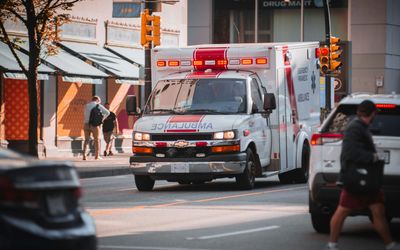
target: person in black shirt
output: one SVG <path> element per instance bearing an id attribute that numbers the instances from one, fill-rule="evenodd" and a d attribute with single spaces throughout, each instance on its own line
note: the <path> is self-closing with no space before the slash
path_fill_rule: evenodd
<path id="1" fill-rule="evenodd" d="M 104 156 L 109 156 L 113 155 L 112 150 L 111 150 L 114 139 L 115 138 L 113 134 L 114 130 L 115 130 L 117 134 L 119 134 L 119 130 L 118 121 L 116 116 L 114 112 L 110 111 L 110 104 L 109 103 L 105 103 L 104 107 L 111 112 L 110 113 L 110 115 L 104 120 L 103 125 L 103 133 L 104 139 L 106 143 L 106 147 L 104 152 Z"/>

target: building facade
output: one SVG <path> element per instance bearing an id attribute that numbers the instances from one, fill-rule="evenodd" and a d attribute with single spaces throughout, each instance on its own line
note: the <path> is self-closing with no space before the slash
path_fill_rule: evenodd
<path id="1" fill-rule="evenodd" d="M 400 0 L 384 0 L 380 1 L 368 0 L 330 0 L 331 34 L 340 38 L 343 51 L 341 59 L 343 63 L 342 74 L 335 79 L 335 90 L 338 94 L 343 95 L 353 92 L 385 93 L 400 92 Z M 214 43 L 255 42 L 280 42 L 305 41 L 325 41 L 325 21 L 322 0 L 304 0 L 303 25 L 301 19 L 301 0 L 188 0 L 188 44 Z"/>
<path id="2" fill-rule="evenodd" d="M 70 12 L 71 22 L 61 26 L 61 42 L 57 44 L 59 48 L 59 54 L 52 56 L 43 56 L 41 65 L 39 69 L 38 94 L 39 106 L 39 156 L 78 156 L 82 154 L 83 136 L 83 112 L 85 104 L 90 101 L 93 94 L 101 97 L 102 103 L 109 102 L 111 110 L 116 113 L 119 123 L 120 134 L 115 141 L 115 149 L 120 152 L 131 152 L 131 139 L 132 129 L 135 118 L 127 115 L 125 109 L 125 100 L 127 95 L 136 95 L 140 98 L 143 94 L 144 51 L 140 44 L 140 16 L 141 6 L 140 1 L 87 0 L 76 3 Z M 2 146 L 6 146 L 23 152 L 27 150 L 29 118 L 27 81 L 8 48 L 4 43 L 0 43 L 0 53 L 2 57 L 0 64 L 0 101 L 1 105 L 0 114 L 0 138 Z M 186 45 L 186 2 L 178 2 L 174 4 L 161 4 L 162 11 L 154 14 L 161 15 L 161 40 L 162 46 L 175 46 Z M 26 41 L 27 37 L 25 27 L 19 23 L 9 20 L 7 24 L 7 30 L 11 35 Z M 18 52 L 27 66 L 29 51 L 27 44 L 23 43 Z"/>

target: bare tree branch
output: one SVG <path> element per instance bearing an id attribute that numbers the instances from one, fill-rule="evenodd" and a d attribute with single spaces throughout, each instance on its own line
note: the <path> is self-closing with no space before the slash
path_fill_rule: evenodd
<path id="1" fill-rule="evenodd" d="M 15 47 L 14 49 L 13 44 L 10 40 L 7 32 L 4 26 L 3 22 L 0 22 L 0 28 L 5 39 L 4 39 L 6 43 L 11 51 L 11 52 L 15 58 L 18 64 L 22 70 L 25 75 L 28 75 L 28 70 L 27 70 L 18 56 L 15 51 Z"/>
<path id="2" fill-rule="evenodd" d="M 26 27 L 27 25 L 27 20 L 20 14 L 14 9 L 12 8 L 6 8 L 4 9 L 12 14 L 25 24 Z"/>
<path id="3" fill-rule="evenodd" d="M 64 7 L 70 5 L 72 5 L 77 2 L 82 1 L 80 0 L 70 0 L 72 1 L 67 1 L 57 4 L 53 4 L 55 5 L 50 6 L 50 8 L 55 9 L 59 8 L 60 7 Z"/>

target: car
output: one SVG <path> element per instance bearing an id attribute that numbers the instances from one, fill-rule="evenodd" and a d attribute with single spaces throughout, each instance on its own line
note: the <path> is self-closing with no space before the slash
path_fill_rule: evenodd
<path id="1" fill-rule="evenodd" d="M 367 99 L 373 101 L 380 110 L 369 128 L 372 133 L 374 142 L 380 158 L 385 160 L 383 184 L 382 188 L 385 195 L 385 204 L 387 217 L 389 221 L 395 217 L 400 217 L 400 116 L 400 96 L 395 94 L 390 95 L 356 94 L 352 94 L 342 100 L 324 121 L 317 132 L 312 137 L 308 188 L 309 192 L 309 210 L 313 227 L 318 233 L 329 233 L 329 228 L 330 220 L 338 204 L 340 192 L 340 188 L 336 183 L 338 179 L 340 168 L 340 157 L 343 132 L 348 122 L 356 116 L 357 105 Z M 366 215 L 371 216 L 368 210 L 363 211 L 356 211 L 351 215 Z"/>
<path id="2" fill-rule="evenodd" d="M 71 163 L 59 161 L 46 161 L 28 157 L 0 147 L 0 249 L 43 249 L 78 249 L 93 250 L 97 249 L 97 242 L 94 222 L 88 213 L 80 206 L 79 201 L 82 192 L 76 169 Z"/>

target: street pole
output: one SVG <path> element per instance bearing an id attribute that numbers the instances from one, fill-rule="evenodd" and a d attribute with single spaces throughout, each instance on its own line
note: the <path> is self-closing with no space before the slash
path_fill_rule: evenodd
<path id="1" fill-rule="evenodd" d="M 151 51 L 152 43 L 150 40 L 148 43 L 148 46 L 145 46 L 145 61 L 144 80 L 144 87 L 145 91 L 144 92 L 144 96 L 145 102 L 143 106 L 144 106 L 147 100 L 150 95 L 152 87 L 151 78 Z M 149 15 L 152 15 L 152 8 L 148 8 L 150 7 L 148 2 L 146 1 L 142 2 L 143 12 L 145 9 L 149 9 Z"/>
<path id="2" fill-rule="evenodd" d="M 325 19 L 325 40 L 326 44 L 330 49 L 331 26 L 330 15 L 329 4 L 328 0 L 323 0 L 324 13 Z M 326 116 L 331 110 L 331 76 L 329 73 L 325 75 L 325 106 Z"/>
<path id="3" fill-rule="evenodd" d="M 258 0 L 255 0 L 255 43 L 259 42 L 258 41 Z"/>
<path id="4" fill-rule="evenodd" d="M 300 31 L 301 35 L 300 33 L 301 38 L 300 36 L 300 41 L 303 42 L 304 40 L 304 0 L 301 0 L 301 14 Z"/>

